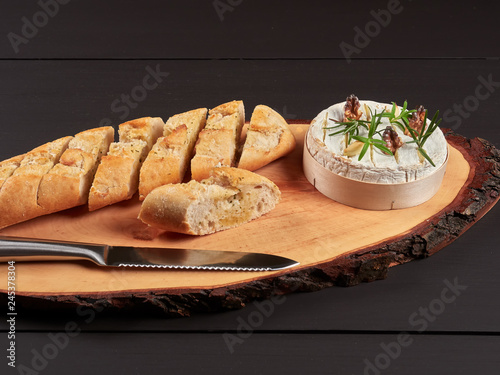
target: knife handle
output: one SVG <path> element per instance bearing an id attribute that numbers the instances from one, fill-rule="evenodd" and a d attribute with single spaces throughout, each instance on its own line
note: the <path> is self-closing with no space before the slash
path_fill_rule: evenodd
<path id="1" fill-rule="evenodd" d="M 72 260 L 79 259 L 92 261 L 100 265 L 105 265 L 104 257 L 108 249 L 108 246 L 82 243 L 56 241 L 54 240 L 38 240 L 26 238 L 0 236 L 0 262 L 15 261 L 35 261 Z"/>

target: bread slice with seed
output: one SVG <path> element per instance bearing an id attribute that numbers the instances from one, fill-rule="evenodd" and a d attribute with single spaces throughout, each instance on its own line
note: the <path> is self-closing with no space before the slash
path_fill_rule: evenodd
<path id="1" fill-rule="evenodd" d="M 244 110 L 244 105 L 242 101 L 233 101 L 218 106 L 210 110 L 206 126 L 200 133 L 195 149 L 195 155 L 191 162 L 191 178 L 200 181 L 208 177 L 211 169 L 217 166 L 226 166 L 230 167 L 235 166 L 236 153 L 245 119 Z"/>
<path id="2" fill-rule="evenodd" d="M 48 212 L 38 205 L 37 200 L 37 195 L 39 190 L 39 186 L 44 175 L 51 170 L 58 161 L 72 139 L 72 137 L 68 136 L 47 143 L 34 149 L 23 156 L 12 158 L 3 163 L 3 171 L 5 180 L 0 189 L 0 207 L 2 207 L 0 214 L 0 228 L 2 228 L 46 214 Z"/>
<path id="3" fill-rule="evenodd" d="M 258 105 L 254 109 L 246 136 L 239 162 L 238 167 L 252 171 L 256 170 L 293 151 L 296 145 L 296 141 L 284 118 L 278 113 L 269 107 L 262 105 Z"/>
<path id="4" fill-rule="evenodd" d="M 115 142 L 110 145 L 109 151 L 102 159 L 97 169 L 90 191 L 88 202 L 89 210 L 93 211 L 118 202 L 130 199 L 136 193 L 139 183 L 139 171 L 142 164 L 151 148 L 163 131 L 164 123 L 161 118 L 145 117 L 138 119 L 126 122 L 119 126 L 119 142 Z"/>
<path id="5" fill-rule="evenodd" d="M 271 211 L 281 199 L 281 193 L 277 186 L 270 180 L 253 172 L 236 168 L 226 167 L 217 167 L 212 170 L 210 177 L 200 182 L 192 179 L 189 183 L 164 185 L 154 190 L 147 196 L 142 205 L 139 217 L 146 224 L 163 230 L 193 235 L 204 235 L 236 227 L 259 217 Z"/>
<path id="6" fill-rule="evenodd" d="M 192 156 L 194 146 L 200 131 L 205 126 L 207 113 L 206 107 L 193 110 L 175 115 L 169 118 L 164 126 L 163 137 L 159 138 L 148 155 L 140 171 L 139 196 L 142 201 L 154 188 L 170 183 L 178 183 L 182 182 L 189 165 L 189 162 Z"/>
<path id="7" fill-rule="evenodd" d="M 70 142 L 66 151 L 62 154 L 58 164 L 55 165 L 43 178 L 40 184 L 38 195 L 38 203 L 42 208 L 48 212 L 55 212 L 74 207 L 87 203 L 89 192 L 95 172 L 102 156 L 106 154 L 114 137 L 114 129 L 108 126 L 88 130 L 78 133 Z"/>

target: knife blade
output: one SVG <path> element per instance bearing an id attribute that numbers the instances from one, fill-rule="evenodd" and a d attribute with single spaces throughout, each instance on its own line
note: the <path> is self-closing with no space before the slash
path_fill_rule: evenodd
<path id="1" fill-rule="evenodd" d="M 139 247 L 123 246 L 114 246 L 75 242 L 67 242 L 51 240 L 40 240 L 16 237 L 0 237 L 0 262 L 15 261 L 54 261 L 89 260 L 100 266 L 117 267 L 137 267 L 205 270 L 240 271 L 275 271 L 290 268 L 300 264 L 296 261 L 280 256 L 261 253 L 218 250 L 205 250 L 174 248 Z"/>

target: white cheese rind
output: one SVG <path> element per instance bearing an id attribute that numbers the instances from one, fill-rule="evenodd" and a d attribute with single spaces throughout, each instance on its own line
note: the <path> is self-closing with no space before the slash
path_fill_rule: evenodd
<path id="1" fill-rule="evenodd" d="M 426 160 L 419 157 L 416 145 L 408 142 L 412 140 L 410 136 L 406 136 L 397 126 L 395 129 L 404 144 L 397 152 L 397 158 L 383 153 L 375 147 L 367 152 L 362 159 L 358 160 L 359 155 L 349 157 L 344 155 L 345 143 L 345 136 L 341 134 L 330 136 L 335 130 L 325 130 L 325 127 L 332 127 L 338 125 L 334 120 L 343 121 L 345 101 L 334 105 L 320 112 L 312 122 L 307 135 L 307 147 L 312 156 L 322 165 L 334 173 L 351 179 L 373 183 L 392 184 L 414 181 L 425 177 L 431 174 L 445 162 L 447 155 L 447 142 L 441 130 L 437 128 L 424 144 L 425 150 L 434 163 L 435 167 Z M 362 119 L 366 119 L 365 105 L 369 107 L 373 113 L 379 113 L 383 110 L 391 111 L 392 104 L 386 104 L 369 101 L 360 100 L 360 109 L 363 113 Z M 389 125 L 389 120 L 384 117 L 378 128 L 383 129 Z M 368 131 L 361 129 L 359 135 L 366 136 Z"/>

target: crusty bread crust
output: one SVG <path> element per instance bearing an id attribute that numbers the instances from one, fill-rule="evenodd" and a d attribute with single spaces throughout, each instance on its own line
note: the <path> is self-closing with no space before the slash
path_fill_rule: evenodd
<path id="1" fill-rule="evenodd" d="M 49 213 L 41 207 L 37 205 L 37 189 L 42 177 L 34 174 L 20 176 L 12 176 L 5 184 L 0 193 L 0 203 L 2 210 L 0 221 L 0 228 L 16 224 Z"/>
<path id="2" fill-rule="evenodd" d="M 6 180 L 13 174 L 16 169 L 20 166 L 21 162 L 25 156 L 25 154 L 20 155 L 16 156 L 13 157 L 0 162 L 0 189 L 1 189 Z"/>
<path id="3" fill-rule="evenodd" d="M 192 155 L 195 142 L 201 130 L 205 125 L 207 112 L 207 108 L 200 108 L 170 117 L 167 121 L 164 128 L 163 137 L 160 137 L 149 153 L 140 171 L 139 197 L 142 201 L 154 188 L 170 183 L 181 183 L 189 165 L 189 161 Z"/>
<path id="4" fill-rule="evenodd" d="M 72 137 L 64 137 L 51 142 L 47 143 L 34 149 L 26 154 L 19 163 L 19 165 L 5 181 L 0 191 L 0 207 L 2 207 L 0 215 L 0 228 L 2 228 L 46 214 L 46 210 L 39 206 L 37 202 L 37 197 L 39 186 L 43 176 L 57 163 Z"/>
<path id="5" fill-rule="evenodd" d="M 139 216 L 144 223 L 163 230 L 193 235 L 204 235 L 235 227 L 257 218 L 272 210 L 279 201 L 281 196 L 279 189 L 273 182 L 266 178 L 249 171 L 236 168 L 224 167 L 213 168 L 209 178 L 200 182 L 193 180 L 187 183 L 179 184 L 170 184 L 159 187 L 151 192 L 143 202 Z"/>
<path id="6" fill-rule="evenodd" d="M 293 151 L 296 145 L 296 141 L 284 118 L 278 113 L 269 107 L 262 105 L 258 105 L 254 110 L 251 118 L 245 141 L 239 162 L 238 167 L 252 171 L 256 170 Z"/>
<path id="7" fill-rule="evenodd" d="M 115 130 L 111 127 L 101 127 L 78 133 L 70 142 L 68 148 L 63 154 L 58 164 L 53 167 L 42 179 L 38 193 L 38 203 L 42 208 L 48 212 L 55 212 L 70 208 L 87 203 L 90 188 L 96 170 L 102 156 L 107 153 L 110 144 L 113 140 Z"/>
<path id="8" fill-rule="evenodd" d="M 185 218 L 187 210 L 190 204 L 198 199 L 198 195 L 208 192 L 208 184 L 201 189 L 197 181 L 192 180 L 187 183 L 175 184 L 169 184 L 161 186 L 152 191 L 146 198 L 142 204 L 139 219 L 145 223 L 158 228 L 169 231 L 188 234 L 194 234 Z"/>
<path id="9" fill-rule="evenodd" d="M 206 126 L 200 133 L 195 149 L 195 155 L 191 161 L 191 175 L 192 179 L 199 181 L 208 177 L 211 169 L 218 165 L 231 167 L 235 165 L 236 153 L 245 119 L 244 110 L 244 106 L 242 101 L 232 101 L 218 106 L 210 110 Z"/>

